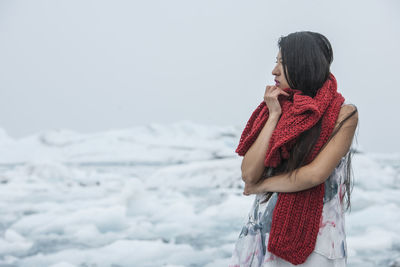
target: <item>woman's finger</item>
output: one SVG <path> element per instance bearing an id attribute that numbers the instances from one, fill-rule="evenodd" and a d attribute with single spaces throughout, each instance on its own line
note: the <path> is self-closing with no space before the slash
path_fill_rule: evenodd
<path id="1" fill-rule="evenodd" d="M 277 89 L 270 94 L 273 95 L 276 99 L 280 94 L 281 96 L 281 94 L 286 96 L 290 96 L 290 94 L 279 88 Z"/>
<path id="2" fill-rule="evenodd" d="M 282 93 L 283 94 L 287 96 L 289 96 L 291 95 L 282 89 L 280 89 Z"/>
<path id="3" fill-rule="evenodd" d="M 273 92 L 276 86 L 267 86 L 266 88 L 266 92 L 270 93 Z"/>

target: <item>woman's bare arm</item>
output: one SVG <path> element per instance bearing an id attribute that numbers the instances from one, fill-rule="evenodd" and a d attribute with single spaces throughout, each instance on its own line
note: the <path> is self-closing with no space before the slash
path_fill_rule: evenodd
<path id="1" fill-rule="evenodd" d="M 271 136 L 276 127 L 277 124 L 282 113 L 282 111 L 278 97 L 280 95 L 289 96 L 289 94 L 282 89 L 276 86 L 267 85 L 264 95 L 264 100 L 268 109 L 269 115 L 267 121 L 252 145 L 245 154 L 241 164 L 242 178 L 243 181 L 250 184 L 257 183 L 261 178 L 265 168 L 264 163 L 266 154 Z"/>
<path id="2" fill-rule="evenodd" d="M 344 123 L 337 133 L 326 145 L 315 158 L 312 162 L 295 170 L 290 177 L 288 172 L 269 177 L 263 181 L 256 184 L 245 184 L 244 194 L 250 194 L 266 192 L 296 192 L 311 188 L 324 182 L 329 176 L 340 161 L 343 156 L 345 156 L 350 148 L 358 122 L 358 111 Z M 345 113 L 351 112 L 355 109 L 351 106 L 345 108 Z"/>
<path id="3" fill-rule="evenodd" d="M 244 156 L 241 166 L 242 176 L 242 180 L 246 183 L 257 183 L 260 179 L 265 168 L 264 163 L 265 158 L 271 136 L 280 118 L 280 114 L 271 114 L 268 119 L 257 138 L 249 149 Z"/>

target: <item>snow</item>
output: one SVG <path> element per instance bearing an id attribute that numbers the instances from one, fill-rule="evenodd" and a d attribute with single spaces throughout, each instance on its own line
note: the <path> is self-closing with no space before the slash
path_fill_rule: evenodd
<path id="1" fill-rule="evenodd" d="M 241 133 L 242 127 L 194 124 L 188 120 L 172 124 L 150 124 L 124 129 L 96 133 L 84 134 L 65 129 L 57 129 L 38 133 L 18 140 L 10 137 L 0 128 L 0 221 L 0 266 L 49 266 L 53 267 L 92 266 L 160 266 L 171 267 L 194 266 L 227 266 L 234 245 L 255 196 L 244 196 L 240 172 L 241 158 L 234 152 Z M 352 161 L 355 178 L 352 196 L 352 209 L 346 216 L 346 226 L 349 255 L 348 266 L 395 266 L 400 264 L 400 154 L 378 154 L 361 152 L 354 154 Z"/>

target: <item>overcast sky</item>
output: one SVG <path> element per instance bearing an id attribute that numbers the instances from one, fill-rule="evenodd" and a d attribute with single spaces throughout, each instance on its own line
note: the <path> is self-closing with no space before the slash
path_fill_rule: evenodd
<path id="1" fill-rule="evenodd" d="M 400 90 L 398 83 L 400 55 L 400 2 L 395 0 L 371 1 L 273 1 L 191 0 L 99 1 L 55 1 L 0 1 L 0 125 L 10 136 L 18 138 L 41 131 L 58 128 L 71 129 L 80 132 L 92 132 L 152 123 L 169 123 L 185 120 L 209 124 L 244 126 L 252 112 L 262 100 L 266 84 L 273 84 L 272 70 L 278 50 L 277 41 L 280 36 L 296 31 L 308 30 L 323 33 L 333 45 L 334 59 L 331 70 L 338 80 L 338 91 L 359 109 L 358 144 L 367 152 L 400 152 L 399 104 Z"/>

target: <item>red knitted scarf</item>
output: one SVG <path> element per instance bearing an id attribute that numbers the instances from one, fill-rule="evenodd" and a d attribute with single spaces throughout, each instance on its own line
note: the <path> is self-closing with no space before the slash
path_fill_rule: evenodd
<path id="1" fill-rule="evenodd" d="M 313 98 L 302 94 L 300 90 L 288 88 L 284 89 L 290 96 L 278 95 L 282 111 L 281 116 L 271 137 L 264 162 L 264 166 L 276 167 L 280 164 L 282 159 L 288 159 L 292 148 L 300 134 L 314 126 L 321 118 L 321 133 L 312 151 L 306 158 L 306 165 L 314 159 L 333 131 L 341 106 L 346 99 L 338 92 L 336 79 L 331 72 L 329 77 Z M 324 183 L 303 191 L 288 193 L 278 193 L 278 199 L 273 213 L 271 229 L 268 244 L 268 251 L 290 262 L 295 265 L 304 263 L 314 249 L 319 228 L 323 205 Z M 254 142 L 268 119 L 269 113 L 267 104 L 263 100 L 254 111 L 249 119 L 241 136 L 239 144 L 235 152 L 243 156 Z"/>

